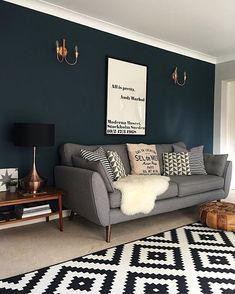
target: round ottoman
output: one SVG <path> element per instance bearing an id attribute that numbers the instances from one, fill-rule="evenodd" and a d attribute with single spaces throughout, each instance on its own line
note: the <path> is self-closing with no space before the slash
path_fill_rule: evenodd
<path id="1" fill-rule="evenodd" d="M 200 218 L 201 223 L 215 229 L 220 229 L 230 231 L 235 231 L 235 204 L 227 202 L 211 201 L 200 206 L 199 212 Z"/>

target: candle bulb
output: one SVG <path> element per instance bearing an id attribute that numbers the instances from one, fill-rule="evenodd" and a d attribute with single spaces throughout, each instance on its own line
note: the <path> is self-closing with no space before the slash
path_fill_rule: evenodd
<path id="1" fill-rule="evenodd" d="M 75 47 L 75 56 L 77 60 L 78 54 L 79 56 L 77 44 Z"/>

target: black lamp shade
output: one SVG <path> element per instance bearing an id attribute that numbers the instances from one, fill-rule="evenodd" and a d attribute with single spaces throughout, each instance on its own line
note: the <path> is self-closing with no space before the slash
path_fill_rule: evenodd
<path id="1" fill-rule="evenodd" d="M 54 145 L 55 132 L 55 128 L 54 124 L 31 123 L 15 123 L 14 126 L 14 144 L 17 146 L 31 147 L 44 146 L 50 146 Z"/>

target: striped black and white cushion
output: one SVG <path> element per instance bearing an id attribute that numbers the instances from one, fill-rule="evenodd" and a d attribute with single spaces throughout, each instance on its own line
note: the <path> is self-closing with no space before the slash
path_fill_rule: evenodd
<path id="1" fill-rule="evenodd" d="M 205 168 L 203 154 L 203 147 L 205 146 L 200 146 L 192 148 L 191 149 L 189 153 L 189 157 L 190 169 L 192 174 L 198 174 L 205 175 L 207 174 Z"/>
<path id="2" fill-rule="evenodd" d="M 80 150 L 81 154 L 82 158 L 83 158 L 90 161 L 100 161 L 105 169 L 106 169 L 106 171 L 111 180 L 114 181 L 114 175 L 112 169 L 106 156 L 106 154 L 103 148 L 101 147 L 98 148 L 98 149 L 94 151 L 94 152 L 83 149 Z"/>

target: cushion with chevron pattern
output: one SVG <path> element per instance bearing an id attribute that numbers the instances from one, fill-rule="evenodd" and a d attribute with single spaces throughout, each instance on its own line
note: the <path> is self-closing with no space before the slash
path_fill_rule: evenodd
<path id="1" fill-rule="evenodd" d="M 101 147 L 98 148 L 98 149 L 94 151 L 94 152 L 83 149 L 81 149 L 81 157 L 87 160 L 92 161 L 100 161 L 105 169 L 108 175 L 113 182 L 114 178 L 114 175 L 112 169 L 106 156 L 105 150 Z"/>
<path id="2" fill-rule="evenodd" d="M 189 160 L 189 156 L 188 152 L 183 152 L 177 153 L 174 152 L 170 153 L 163 153 L 164 170 L 164 174 L 165 176 L 182 175 L 191 175 Z"/>
<path id="3" fill-rule="evenodd" d="M 205 167 L 203 155 L 203 150 L 204 146 L 203 145 L 192 148 L 189 151 L 183 147 L 179 146 L 173 144 L 174 152 L 188 152 L 189 154 L 189 159 L 191 174 L 194 175 L 199 174 L 206 175 L 207 173 Z"/>
<path id="4" fill-rule="evenodd" d="M 108 160 L 113 172 L 114 176 L 114 181 L 121 179 L 121 178 L 126 177 L 126 174 L 124 166 L 122 161 L 120 157 L 116 151 L 107 151 L 107 156 Z"/>

